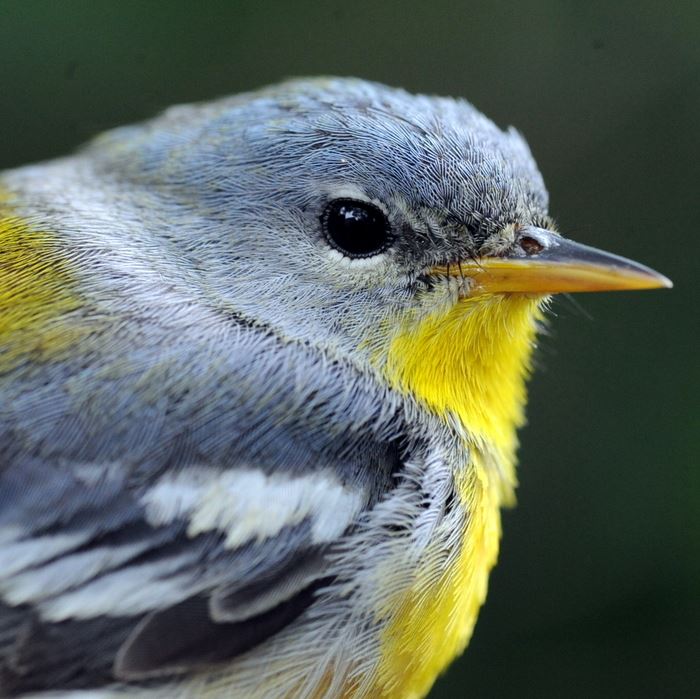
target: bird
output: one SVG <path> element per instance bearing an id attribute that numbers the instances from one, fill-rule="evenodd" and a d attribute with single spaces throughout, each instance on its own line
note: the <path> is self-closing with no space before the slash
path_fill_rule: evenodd
<path id="1" fill-rule="evenodd" d="M 502 130 L 464 99 L 421 95 L 355 78 L 298 78 L 210 102 L 172 107 L 148 122 L 109 130 L 67 157 L 4 171 L 0 179 L 0 697 L 289 698 L 421 698 L 469 642 L 499 549 L 501 508 L 514 503 L 518 430 L 524 424 L 527 383 L 552 294 L 671 287 L 669 279 L 643 265 L 562 237 L 549 213 L 547 188 L 524 138 L 513 128 Z"/>

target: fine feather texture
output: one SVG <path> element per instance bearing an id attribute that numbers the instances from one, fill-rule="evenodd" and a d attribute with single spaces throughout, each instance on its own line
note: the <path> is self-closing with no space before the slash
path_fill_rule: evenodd
<path id="1" fill-rule="evenodd" d="M 203 105 L 176 107 L 149 123 L 110 131 L 73 157 L 0 175 L 0 310 L 0 696 L 86 691 L 90 696 L 199 697 L 420 697 L 469 638 L 498 549 L 499 507 L 512 490 L 515 429 L 521 422 L 538 303 L 502 299 L 492 326 L 489 304 L 465 304 L 465 284 L 430 276 L 430 268 L 513 245 L 513 225 L 548 225 L 546 189 L 523 140 L 515 131 L 502 131 L 464 101 L 418 96 L 358 80 L 328 79 L 291 83 Z M 394 236 L 390 249 L 358 261 L 340 253 L 325 240 L 321 214 L 336 197 L 371 203 L 386 215 Z M 498 383 L 485 391 L 472 369 Z M 442 350 L 463 340 L 463 352 Z"/>

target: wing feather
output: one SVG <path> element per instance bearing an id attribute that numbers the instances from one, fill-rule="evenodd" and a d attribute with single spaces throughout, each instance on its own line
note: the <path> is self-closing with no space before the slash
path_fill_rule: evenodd
<path id="1" fill-rule="evenodd" d="M 116 679 L 133 680 L 164 676 L 224 661 L 259 644 L 297 618 L 313 601 L 315 590 L 328 580 L 325 553 L 331 538 L 350 525 L 365 498 L 359 492 L 351 494 L 358 507 L 338 509 L 338 498 L 328 500 L 325 509 L 315 479 L 290 478 L 288 483 L 261 475 L 251 480 L 250 469 L 239 483 L 248 483 L 256 492 L 211 493 L 224 482 L 231 486 L 230 472 L 222 482 L 222 471 L 197 469 L 194 480 L 182 472 L 174 487 L 164 490 L 162 482 L 119 488 L 74 480 L 72 488 L 62 488 L 53 513 L 32 519 L 43 489 L 51 491 L 52 480 L 31 482 L 33 492 L 10 503 L 11 486 L 0 475 L 0 489 L 5 495 L 0 533 L 12 540 L 0 549 L 7 565 L 0 567 L 0 693 L 11 695 L 49 687 L 71 689 L 93 687 Z M 329 520 L 331 508 L 336 511 L 333 532 L 319 538 L 318 523 Z M 192 529 L 202 505 L 213 526 Z M 231 527 L 247 532 L 231 545 Z M 81 473 L 85 465 L 77 465 L 66 473 Z M 236 496 L 248 499 L 236 509 Z M 154 516 L 154 502 L 163 506 Z"/>
<path id="2" fill-rule="evenodd" d="M 0 696 L 36 691 L 101 687 L 120 678 L 153 677 L 226 660 L 266 640 L 300 615 L 329 578 L 325 554 L 391 486 L 400 463 L 398 442 L 406 431 L 402 405 L 377 394 L 376 384 L 351 366 L 210 309 L 203 302 L 173 305 L 186 311 L 168 321 L 156 306 L 147 317 L 111 318 L 108 331 L 65 362 L 32 365 L 0 378 Z"/>
<path id="3" fill-rule="evenodd" d="M 258 609 L 256 614 L 242 621 L 232 622 L 215 621 L 210 614 L 210 599 L 200 596 L 191 598 L 179 604 L 159 612 L 154 612 L 143 619 L 121 647 L 116 657 L 115 674 L 118 679 L 129 680 L 140 680 L 152 677 L 178 673 L 223 662 L 252 649 L 296 619 L 313 601 L 314 592 L 323 582 L 318 580 L 271 608 Z"/>

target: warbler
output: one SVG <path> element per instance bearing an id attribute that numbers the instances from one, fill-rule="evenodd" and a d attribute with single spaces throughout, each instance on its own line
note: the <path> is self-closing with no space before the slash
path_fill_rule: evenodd
<path id="1" fill-rule="evenodd" d="M 173 107 L 151 122 L 109 131 L 71 157 L 3 172 L 0 181 L 0 692 L 1 696 L 217 698 L 422 697 L 469 641 L 499 547 L 501 507 L 514 501 L 516 449 L 537 333 L 551 293 L 668 287 L 668 279 L 637 263 L 564 239 L 555 230 L 542 177 L 523 138 L 513 129 L 502 131 L 465 100 L 422 96 L 356 79 L 324 78 L 290 82 L 205 104 Z"/>

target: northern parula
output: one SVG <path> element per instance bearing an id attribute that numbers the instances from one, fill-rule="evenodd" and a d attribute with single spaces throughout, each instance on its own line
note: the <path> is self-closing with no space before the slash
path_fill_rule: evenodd
<path id="1" fill-rule="evenodd" d="M 231 697 L 253 699 L 364 697 L 422 697 L 469 640 L 499 547 L 501 506 L 513 502 L 515 454 L 537 330 L 551 293 L 670 286 L 666 278 L 634 262 L 566 240 L 553 229 L 544 182 L 521 135 L 501 130 L 464 100 L 419 96 L 358 79 L 299 80 L 205 104 L 173 107 L 152 121 L 107 132 L 74 156 L 4 172 L 0 185 L 0 694 L 93 697 Z"/>

